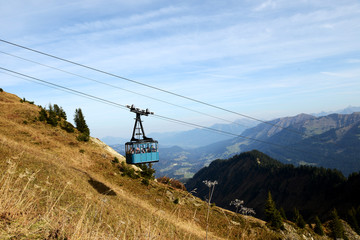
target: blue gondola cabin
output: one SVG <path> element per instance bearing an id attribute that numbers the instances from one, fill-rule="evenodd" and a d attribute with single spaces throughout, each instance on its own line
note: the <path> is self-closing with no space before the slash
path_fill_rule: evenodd
<path id="1" fill-rule="evenodd" d="M 158 143 L 157 141 L 154 141 L 150 142 L 129 142 L 125 144 L 126 158 L 126 162 L 129 164 L 140 164 L 145 163 L 158 162 L 159 160 Z"/>
<path id="2" fill-rule="evenodd" d="M 142 115 L 148 116 L 149 114 L 153 114 L 153 112 L 150 112 L 148 109 L 142 110 L 135 108 L 133 104 L 132 106 L 127 106 L 130 110 L 132 112 L 136 113 L 135 123 L 131 140 L 125 144 L 126 159 L 126 163 L 131 164 L 139 164 L 157 162 L 159 161 L 158 141 L 152 139 L 145 136 L 145 133 L 142 125 L 141 116 Z"/>

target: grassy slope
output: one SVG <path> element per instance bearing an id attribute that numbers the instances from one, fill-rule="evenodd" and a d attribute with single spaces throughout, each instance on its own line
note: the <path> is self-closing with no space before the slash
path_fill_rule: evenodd
<path id="1" fill-rule="evenodd" d="M 76 141 L 76 133 L 68 133 L 61 129 L 35 120 L 40 109 L 33 104 L 21 103 L 17 96 L 4 92 L 0 92 L 0 239 L 163 239 L 204 239 L 206 235 L 206 204 L 188 193 L 151 181 L 149 187 L 142 184 L 140 179 L 132 179 L 122 175 L 116 164 L 110 163 L 116 155 L 122 162 L 124 159 L 109 150 L 94 139 L 86 143 Z M 209 221 L 209 239 L 271 239 L 278 235 L 267 229 L 262 221 L 249 217 L 242 217 L 213 206 Z"/>

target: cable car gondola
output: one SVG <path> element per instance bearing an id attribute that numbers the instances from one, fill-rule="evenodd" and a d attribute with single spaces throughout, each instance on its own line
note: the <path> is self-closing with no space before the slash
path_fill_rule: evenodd
<path id="1" fill-rule="evenodd" d="M 136 113 L 135 123 L 131 140 L 125 144 L 126 159 L 126 163 L 131 164 L 137 164 L 157 162 L 159 161 L 158 141 L 152 139 L 145 136 L 145 134 L 142 123 L 141 119 L 141 115 L 147 116 L 154 113 L 149 111 L 148 109 L 144 110 L 140 110 L 139 108 L 135 108 L 134 105 L 127 105 L 131 112 Z"/>

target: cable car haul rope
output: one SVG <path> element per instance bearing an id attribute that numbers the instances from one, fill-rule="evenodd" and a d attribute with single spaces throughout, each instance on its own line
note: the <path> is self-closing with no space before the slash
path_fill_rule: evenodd
<path id="1" fill-rule="evenodd" d="M 126 106 L 109 100 L 56 84 L 15 71 L 6 68 L 0 67 L 1 71 L 6 74 L 53 88 L 96 101 L 116 107 L 124 109 L 128 108 L 132 112 L 136 113 L 135 123 L 133 133 L 132 139 L 125 144 L 126 152 L 126 159 L 127 163 L 134 164 L 157 162 L 159 161 L 158 145 L 158 141 L 146 137 L 144 131 L 141 120 L 141 115 L 146 116 L 154 114 L 147 110 L 141 110 L 132 106 Z M 249 116 L 202 101 L 185 96 L 163 89 L 146 84 L 111 73 L 75 62 L 46 53 L 20 45 L 15 43 L 0 39 L 0 42 L 30 51 L 91 70 L 117 78 L 121 79 L 150 88 L 179 97 L 214 108 L 238 115 L 244 117 L 291 132 L 303 137 L 308 137 L 307 134 L 286 127 Z M 211 131 L 218 133 L 250 140 L 292 151 L 321 156 L 321 154 L 312 153 L 294 147 L 263 140 L 213 128 L 191 123 L 185 121 L 158 115 L 154 115 L 153 117 L 167 121 Z M 89 80 L 111 87 L 127 91 L 141 96 L 145 96 L 152 99 L 208 116 L 229 122 L 229 120 L 215 116 L 163 100 L 125 89 L 103 82 L 85 77 L 75 73 L 73 73 L 14 55 L 0 51 L 0 53 L 4 54 L 47 67 Z M 320 141 L 324 141 L 316 136 L 310 136 Z"/>

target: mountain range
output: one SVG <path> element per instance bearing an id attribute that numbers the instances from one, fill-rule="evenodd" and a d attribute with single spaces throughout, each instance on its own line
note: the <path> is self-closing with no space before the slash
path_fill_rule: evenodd
<path id="1" fill-rule="evenodd" d="M 221 141 L 230 139 L 233 137 L 228 135 L 222 134 L 218 134 L 217 132 L 209 131 L 205 131 L 202 129 L 192 129 L 192 130 L 176 132 L 158 133 L 153 133 L 149 135 L 153 138 L 161 142 L 163 147 L 167 147 L 178 146 L 182 148 L 189 149 L 197 148 Z M 253 120 L 244 118 L 245 119 L 239 119 L 229 124 L 215 124 L 209 127 L 214 129 L 235 134 L 240 134 L 246 129 L 256 126 L 259 123 Z"/>
<path id="2" fill-rule="evenodd" d="M 279 118 L 266 123 L 262 123 L 252 128 L 247 129 L 240 135 L 244 136 L 218 142 L 205 146 L 193 149 L 186 149 L 178 147 L 161 148 L 160 162 L 154 166 L 159 176 L 164 175 L 181 179 L 189 178 L 201 168 L 208 165 L 215 159 L 226 159 L 239 153 L 256 149 L 263 152 L 280 161 L 286 163 L 291 163 L 295 165 L 308 165 L 339 169 L 345 176 L 360 169 L 360 113 L 354 113 L 350 114 L 332 114 L 320 117 L 304 114 L 300 114 L 293 117 L 289 117 Z"/>
<path id="3" fill-rule="evenodd" d="M 350 114 L 356 112 L 360 112 L 360 107 L 353 106 L 349 106 L 344 109 L 337 110 L 335 111 L 331 111 L 325 112 L 323 111 L 319 113 L 313 113 L 309 115 L 312 115 L 317 117 L 324 116 L 336 113 L 339 114 Z"/>
<path id="4" fill-rule="evenodd" d="M 186 131 L 169 132 L 161 133 L 152 133 L 148 134 L 148 136 L 160 142 L 162 147 L 165 148 L 169 147 L 176 146 L 187 149 L 191 149 L 209 145 L 210 144 L 220 141 L 227 140 L 232 138 L 232 136 L 226 135 L 222 135 L 212 131 L 205 131 L 201 129 L 194 129 Z M 218 130 L 232 133 L 237 134 L 241 134 L 245 129 L 256 126 L 258 122 L 248 119 L 240 119 L 228 124 L 215 124 L 209 127 Z M 127 139 L 119 137 L 106 136 L 100 139 L 109 145 L 120 145 L 125 143 L 129 141 L 130 137 Z"/>
<path id="5" fill-rule="evenodd" d="M 225 140 L 231 139 L 233 136 L 223 135 L 209 131 L 205 131 L 201 129 L 193 129 L 188 131 L 166 132 L 160 133 L 156 132 L 150 133 L 149 136 L 159 141 L 162 147 L 167 147 L 178 146 L 185 149 L 193 148 L 197 148 L 209 145 L 213 143 L 219 142 Z M 242 118 L 244 119 L 239 119 L 229 124 L 215 124 L 208 127 L 211 128 L 236 134 L 241 134 L 245 130 L 256 126 L 260 122 L 247 118 Z M 309 114 L 316 117 L 324 116 L 336 113 L 339 114 L 350 114 L 356 112 L 360 112 L 360 107 L 348 106 L 347 108 L 334 111 L 326 112 L 314 113 Z M 126 138 L 111 136 L 105 136 L 100 139 L 109 145 L 116 145 L 123 144 L 129 141 L 130 137 Z"/>

